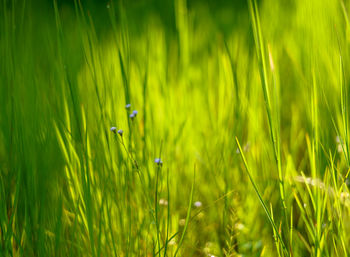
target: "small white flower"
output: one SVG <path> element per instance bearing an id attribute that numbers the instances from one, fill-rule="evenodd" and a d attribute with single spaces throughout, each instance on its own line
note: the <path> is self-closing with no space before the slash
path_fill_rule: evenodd
<path id="1" fill-rule="evenodd" d="M 168 201 L 162 198 L 159 200 L 159 204 L 162 205 L 167 206 L 168 205 Z"/>
<path id="2" fill-rule="evenodd" d="M 198 208 L 200 208 L 202 206 L 202 202 L 198 201 L 196 201 L 195 203 L 194 201 L 194 206 Z"/>

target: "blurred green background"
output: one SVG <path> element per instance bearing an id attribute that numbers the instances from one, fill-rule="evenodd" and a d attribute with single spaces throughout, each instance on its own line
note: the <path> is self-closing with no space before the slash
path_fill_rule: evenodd
<path id="1" fill-rule="evenodd" d="M 168 0 L 140 1 L 49 1 L 1 0 L 0 10 L 0 256 L 306 256 L 348 256 L 350 196 L 348 185 L 350 131 L 349 126 L 349 1 L 297 0 L 232 1 Z M 123 136 L 110 130 L 114 126 L 123 130 Z M 155 158 L 162 158 L 163 165 L 155 164 Z M 130 118 L 132 110 L 138 110 L 136 117 Z"/>

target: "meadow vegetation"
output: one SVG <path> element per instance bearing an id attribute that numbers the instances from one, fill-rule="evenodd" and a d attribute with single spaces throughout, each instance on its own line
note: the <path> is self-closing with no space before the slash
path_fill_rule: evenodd
<path id="1" fill-rule="evenodd" d="M 350 201 L 348 176 L 350 169 L 350 1 L 346 0 L 256 0 L 229 1 L 167 0 L 58 1 L 1 0 L 0 13 L 0 256 L 75 256 L 165 256 L 315 256 L 348 256 L 350 239 Z"/>

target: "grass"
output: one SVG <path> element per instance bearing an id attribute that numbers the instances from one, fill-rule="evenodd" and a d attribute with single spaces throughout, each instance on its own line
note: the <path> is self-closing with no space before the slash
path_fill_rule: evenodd
<path id="1" fill-rule="evenodd" d="M 183 0 L 149 1 L 44 1 L 2 0 L 0 9 L 0 256 L 159 256 L 290 256 L 348 256 L 350 239 L 350 203 L 349 186 L 350 160 L 349 71 L 350 27 L 349 20 L 350 2 L 346 0 L 246 1 L 189 1 Z M 138 111 L 135 117 L 129 118 L 134 110 Z M 162 164 L 154 161 L 161 158 Z"/>

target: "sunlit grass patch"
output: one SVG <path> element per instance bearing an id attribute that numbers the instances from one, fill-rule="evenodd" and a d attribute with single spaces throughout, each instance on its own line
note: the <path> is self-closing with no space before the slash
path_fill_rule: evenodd
<path id="1" fill-rule="evenodd" d="M 76 1 L 24 1 L 4 0 L 0 8 L 0 256 L 311 256 L 347 256 L 349 252 L 349 148 L 350 140 L 349 117 L 349 1 L 343 1 L 234 1 L 126 1 L 92 2 Z"/>

